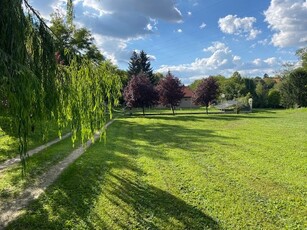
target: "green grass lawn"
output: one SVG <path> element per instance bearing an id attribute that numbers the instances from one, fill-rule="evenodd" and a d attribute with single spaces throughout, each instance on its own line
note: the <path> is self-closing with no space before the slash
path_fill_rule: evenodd
<path id="1" fill-rule="evenodd" d="M 12 200 L 18 196 L 27 186 L 35 184 L 38 177 L 41 175 L 53 165 L 57 163 L 63 159 L 77 147 L 82 143 L 79 141 L 76 142 L 74 148 L 72 143 L 71 138 L 68 138 L 57 143 L 34 155 L 27 159 L 26 166 L 26 176 L 24 177 L 21 176 L 22 168 L 21 162 L 11 166 L 7 169 L 0 172 L 0 203 L 4 203 Z"/>
<path id="2" fill-rule="evenodd" d="M 6 117 L 0 115 L 0 163 L 1 163 L 8 159 L 18 156 L 18 137 L 11 126 L 11 121 Z M 29 133 L 28 150 L 32 149 L 58 137 L 58 129 L 55 121 L 49 121 L 44 124 L 40 123 L 36 124 L 34 131 Z M 63 130 L 63 133 L 69 132 L 67 128 Z"/>
<path id="3" fill-rule="evenodd" d="M 26 214 L 11 224 L 8 229 L 189 229 L 307 229 L 307 109 L 298 110 L 265 110 L 250 114 L 210 114 L 166 116 L 128 117 L 119 119 L 109 127 L 107 134 L 107 143 L 96 143 L 61 175 L 54 185 L 50 187 L 44 195 L 30 205 Z"/>

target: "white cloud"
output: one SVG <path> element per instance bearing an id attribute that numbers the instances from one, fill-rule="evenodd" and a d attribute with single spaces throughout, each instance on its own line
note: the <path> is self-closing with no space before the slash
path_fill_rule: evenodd
<path id="1" fill-rule="evenodd" d="M 188 16 L 191 16 L 192 14 L 193 13 L 189 11 L 188 13 L 187 11 Z"/>
<path id="2" fill-rule="evenodd" d="M 240 35 L 245 37 L 249 40 L 255 39 L 261 32 L 261 31 L 255 28 L 254 27 L 254 23 L 256 22 L 256 18 L 252 17 L 248 17 L 240 18 L 236 16 L 238 15 L 227 15 L 226 17 L 222 18 L 220 18 L 218 22 L 220 30 L 224 33 L 229 34 Z"/>
<path id="3" fill-rule="evenodd" d="M 66 10 L 67 0 L 49 0 L 45 1 L 33 0 L 28 0 L 29 3 L 38 13 L 45 21 L 47 25 L 50 25 L 51 18 L 51 14 L 56 12 L 62 15 L 66 15 Z"/>
<path id="4" fill-rule="evenodd" d="M 182 29 L 177 29 L 176 32 L 181 33 L 183 32 Z"/>
<path id="5" fill-rule="evenodd" d="M 198 27 L 201 29 L 203 29 L 207 26 L 206 25 L 203 21 L 202 24 Z"/>
<path id="6" fill-rule="evenodd" d="M 176 6 L 173 0 L 157 0 L 153 1 L 149 0 L 115 0 L 117 1 L 111 0 L 74 0 L 75 22 L 76 24 L 90 29 L 96 40 L 98 46 L 102 51 L 104 55 L 115 63 L 125 61 L 129 59 L 131 52 L 127 50 L 127 42 L 140 39 L 148 35 L 153 34 L 157 27 L 158 20 L 163 20 L 167 22 L 174 23 L 182 22 L 182 14 Z M 40 12 L 42 16 L 49 19 L 51 13 L 57 9 L 65 14 L 66 4 L 66 0 L 47 0 L 43 1 L 39 0 L 31 0 L 31 5 Z"/>
<path id="7" fill-rule="evenodd" d="M 160 72 L 165 73 L 169 70 L 182 79 L 183 84 L 189 84 L 198 79 L 212 75 L 216 75 L 220 74 L 227 77 L 231 75 L 234 71 L 238 71 L 244 76 L 261 76 L 265 73 L 274 74 L 276 70 L 281 67 L 282 62 L 274 57 L 263 59 L 258 58 L 254 60 L 247 62 L 243 62 L 240 56 L 233 54 L 232 50 L 224 43 L 216 41 L 218 42 L 213 42 L 211 46 L 205 48 L 202 50 L 211 54 L 206 57 L 200 58 L 196 58 L 192 63 L 177 65 L 170 66 L 166 65 L 161 66 L 157 71 Z"/>
<path id="8" fill-rule="evenodd" d="M 264 46 L 269 44 L 269 40 L 267 39 L 262 39 L 264 40 L 260 40 L 256 43 L 263 45 Z"/>
<path id="9" fill-rule="evenodd" d="M 271 0 L 270 6 L 264 13 L 265 17 L 265 21 L 269 24 L 269 28 L 275 31 L 271 41 L 274 46 L 283 47 L 301 47 L 307 45 L 307 0 Z"/>
<path id="10" fill-rule="evenodd" d="M 94 37 L 98 47 L 102 52 L 105 57 L 110 60 L 115 64 L 123 63 L 127 63 L 129 59 L 131 56 L 132 52 L 127 50 L 127 40 L 120 39 L 118 38 L 114 38 L 103 36 L 99 34 L 94 34 Z"/>

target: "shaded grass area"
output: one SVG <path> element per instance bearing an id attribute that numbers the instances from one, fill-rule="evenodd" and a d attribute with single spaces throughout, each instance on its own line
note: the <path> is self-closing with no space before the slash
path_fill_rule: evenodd
<path id="1" fill-rule="evenodd" d="M 1 171 L 0 176 L 0 202 L 4 203 L 15 198 L 27 187 L 36 183 L 37 178 L 41 175 L 53 165 L 57 163 L 66 157 L 70 153 L 75 149 L 70 138 L 67 139 L 55 144 L 36 154 L 27 159 L 26 168 L 26 176 L 22 177 L 21 172 L 22 167 L 20 163 L 10 167 L 8 169 Z M 80 141 L 75 143 L 75 147 L 80 145 Z"/>
<path id="2" fill-rule="evenodd" d="M 61 175 L 57 182 L 48 189 L 46 194 L 32 204 L 25 215 L 10 225 L 8 229 L 57 229 L 61 228 L 90 229 L 305 229 L 307 225 L 307 214 L 307 176 L 307 128 L 305 124 L 307 119 L 307 109 L 300 110 L 270 111 L 240 115 L 207 115 L 134 117 L 120 119 L 109 127 L 107 144 L 96 143 Z"/>
<path id="3" fill-rule="evenodd" d="M 186 114 L 202 114 L 206 113 L 206 111 L 205 107 L 198 107 L 194 108 L 175 108 L 174 112 L 176 113 L 174 114 Z M 171 108 L 159 108 L 154 107 L 150 108 L 145 108 L 145 115 L 173 115 Z M 135 115 L 133 116 L 143 115 L 143 111 L 142 108 L 133 108 L 131 109 L 127 108 L 123 112 L 127 115 Z M 207 110 L 211 113 L 221 113 L 221 111 L 213 107 L 211 107 Z"/>
<path id="4" fill-rule="evenodd" d="M 14 131 L 9 118 L 4 116 L 0 116 L 0 163 L 8 159 L 18 156 L 18 136 Z M 34 148 L 58 137 L 59 131 L 55 121 L 50 121 L 43 124 L 39 123 L 35 124 L 34 131 L 29 131 L 28 150 L 29 150 Z M 68 129 L 64 129 L 62 133 L 68 132 Z"/>

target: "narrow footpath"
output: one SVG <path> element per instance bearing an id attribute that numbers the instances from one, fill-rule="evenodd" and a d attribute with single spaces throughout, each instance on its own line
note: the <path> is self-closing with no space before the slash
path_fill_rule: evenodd
<path id="1" fill-rule="evenodd" d="M 34 155 L 35 154 L 40 152 L 48 147 L 49 147 L 54 144 L 58 143 L 58 142 L 67 138 L 72 135 L 70 134 L 72 133 L 67 133 L 60 138 L 56 138 L 56 139 L 45 144 L 37 147 L 27 152 L 27 155 L 30 156 Z M 9 159 L 5 161 L 6 162 L 0 164 L 0 171 L 4 170 L 10 166 L 21 161 L 20 158 L 21 157 L 14 157 L 16 158 Z"/>
<path id="2" fill-rule="evenodd" d="M 45 191 L 47 187 L 51 185 L 63 171 L 66 168 L 85 152 L 86 149 L 93 143 L 90 139 L 84 146 L 81 146 L 75 150 L 63 160 L 57 164 L 53 166 L 46 172 L 38 178 L 38 182 L 32 186 L 31 186 L 24 190 L 18 198 L 11 202 L 9 202 L 0 207 L 0 229 L 4 229 L 10 222 L 14 220 L 23 213 L 30 202 L 36 199 Z M 114 119 L 107 123 L 104 127 L 105 129 L 114 122 Z M 96 133 L 94 137 L 95 142 L 100 136 L 100 133 Z"/>

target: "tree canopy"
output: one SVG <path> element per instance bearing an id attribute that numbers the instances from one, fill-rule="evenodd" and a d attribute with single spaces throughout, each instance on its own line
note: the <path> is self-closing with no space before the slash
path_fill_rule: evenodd
<path id="1" fill-rule="evenodd" d="M 282 104 L 286 107 L 296 107 L 294 106 L 302 107 L 306 107 L 307 105 L 307 69 L 301 68 L 297 68 L 285 76 L 280 89 L 281 91 L 281 98 Z"/>
<path id="2" fill-rule="evenodd" d="M 173 114 L 175 114 L 174 111 L 174 107 L 177 106 L 184 95 L 183 88 L 184 87 L 180 80 L 176 77 L 174 77 L 169 71 L 165 78 L 162 78 L 159 82 L 157 86 L 157 90 L 159 95 L 159 101 L 162 105 L 171 107 Z"/>
<path id="3" fill-rule="evenodd" d="M 145 115 L 145 107 L 148 107 L 153 105 L 156 104 L 156 103 L 158 99 L 158 95 L 156 91 L 146 75 L 142 74 L 133 77 L 132 78 L 128 83 L 128 84 L 124 90 L 124 99 L 126 103 L 127 107 L 131 108 L 136 107 L 141 107 L 143 110 L 143 115 Z"/>
<path id="4" fill-rule="evenodd" d="M 195 91 L 194 99 L 194 103 L 197 105 L 201 105 L 206 107 L 206 112 L 208 115 L 208 107 L 210 103 L 211 102 L 217 98 L 218 92 L 219 87 L 216 80 L 212 77 L 208 77 L 208 78 L 202 80 L 197 87 L 197 88 Z"/>
<path id="5" fill-rule="evenodd" d="M 68 63 L 68 58 L 65 49 L 69 49 L 70 53 L 91 59 L 92 60 L 97 63 L 101 61 L 106 60 L 105 59 L 94 43 L 94 39 L 90 31 L 83 27 L 77 28 L 73 25 L 69 25 L 69 20 L 65 20 L 64 16 L 58 13 L 53 13 L 51 19 L 51 26 L 50 28 L 58 40 L 55 39 L 56 47 L 60 55 L 64 62 L 64 63 Z"/>
<path id="6" fill-rule="evenodd" d="M 297 49 L 296 55 L 300 58 L 302 63 L 302 67 L 305 69 L 307 69 L 307 47 L 303 47 L 305 48 L 302 48 L 298 50 Z"/>
<path id="7" fill-rule="evenodd" d="M 152 84 L 157 84 L 156 79 L 153 74 L 153 70 L 152 70 L 149 56 L 142 50 L 139 53 L 135 51 L 133 52 L 128 65 L 128 73 L 130 77 L 131 78 L 140 74 L 147 76 Z"/>

